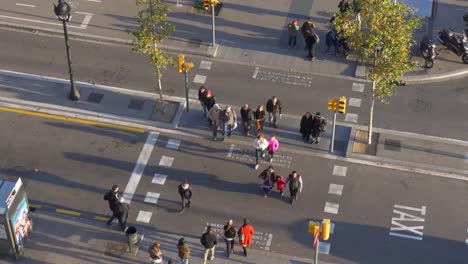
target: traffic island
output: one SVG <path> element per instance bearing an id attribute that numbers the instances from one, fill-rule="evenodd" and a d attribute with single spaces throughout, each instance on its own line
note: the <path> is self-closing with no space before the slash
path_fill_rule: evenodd
<path id="1" fill-rule="evenodd" d="M 379 133 L 372 133 L 372 140 L 371 144 L 368 144 L 368 132 L 369 131 L 356 129 L 354 136 L 354 140 L 353 144 L 352 153 L 364 154 L 369 155 L 376 156 L 377 152 L 377 147 L 379 140 Z"/>

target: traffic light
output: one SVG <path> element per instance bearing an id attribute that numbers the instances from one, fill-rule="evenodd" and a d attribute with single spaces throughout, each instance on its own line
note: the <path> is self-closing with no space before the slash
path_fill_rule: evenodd
<path id="1" fill-rule="evenodd" d="M 203 5 L 206 9 L 207 8 L 211 6 L 211 0 L 203 0 Z"/>
<path id="2" fill-rule="evenodd" d="M 347 100 L 345 96 L 341 96 L 338 101 L 338 112 L 344 114 L 346 113 L 346 108 Z"/>
<path id="3" fill-rule="evenodd" d="M 309 221 L 308 228 L 308 232 L 314 235 L 318 232 L 319 232 L 320 228 L 320 224 L 318 222 L 310 221 Z"/>
<path id="4" fill-rule="evenodd" d="M 328 99 L 328 109 L 334 111 L 336 111 L 337 107 L 337 99 L 335 98 L 331 98 L 333 99 Z"/>
<path id="5" fill-rule="evenodd" d="M 181 73 L 184 71 L 185 55 L 181 54 L 179 54 L 178 57 L 178 72 Z"/>
<path id="6" fill-rule="evenodd" d="M 183 65 L 183 71 L 188 71 L 192 68 L 194 67 L 194 63 L 190 62 L 185 62 Z"/>
<path id="7" fill-rule="evenodd" d="M 330 234 L 331 224 L 330 219 L 323 219 L 322 224 L 322 228 L 321 239 L 325 241 L 329 239 Z"/>
<path id="8" fill-rule="evenodd" d="M 216 6 L 220 3 L 219 2 L 218 0 L 211 0 L 211 4 L 210 2 L 211 6 Z"/>

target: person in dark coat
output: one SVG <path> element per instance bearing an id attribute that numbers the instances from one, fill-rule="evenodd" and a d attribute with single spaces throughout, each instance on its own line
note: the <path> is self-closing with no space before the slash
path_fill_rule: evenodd
<path id="1" fill-rule="evenodd" d="M 107 222 L 107 225 L 112 225 L 112 223 L 116 218 L 113 212 L 114 212 L 114 209 L 118 201 L 118 193 L 119 189 L 118 185 L 113 185 L 111 189 L 103 196 L 104 200 L 108 201 L 109 207 L 112 213 L 112 215 Z"/>
<path id="2" fill-rule="evenodd" d="M 297 172 L 298 171 L 292 171 L 292 172 L 288 177 L 285 184 L 289 184 L 288 187 L 289 187 L 290 195 L 290 203 L 293 204 L 295 200 L 297 200 L 298 193 L 302 192 L 303 183 L 302 178 Z"/>
<path id="3" fill-rule="evenodd" d="M 318 35 L 317 35 L 315 26 L 312 21 L 312 18 L 310 18 L 302 24 L 301 31 L 306 44 L 306 48 L 308 53 L 307 57 L 314 61 L 315 50 L 315 46 L 318 42 Z"/>
<path id="4" fill-rule="evenodd" d="M 315 116 L 313 117 L 312 136 L 312 143 L 318 144 L 320 139 L 321 133 L 324 132 L 325 132 L 325 127 L 327 123 L 326 119 L 322 117 L 321 116 L 320 112 L 317 112 Z"/>
<path id="5" fill-rule="evenodd" d="M 230 219 L 224 227 L 224 237 L 226 244 L 226 248 L 227 256 L 229 259 L 230 254 L 233 252 L 235 241 L 236 232 L 237 232 L 232 219 Z"/>
<path id="6" fill-rule="evenodd" d="M 208 256 L 210 253 L 211 257 L 210 258 L 211 262 L 214 258 L 215 252 L 215 247 L 217 243 L 216 235 L 211 232 L 213 227 L 209 226 L 207 228 L 207 232 L 203 234 L 202 235 L 200 241 L 201 243 L 204 247 L 204 255 L 203 260 L 204 260 L 203 264 L 207 263 Z"/>
<path id="7" fill-rule="evenodd" d="M 277 121 L 278 117 L 282 118 L 282 105 L 279 99 L 275 96 L 274 96 L 266 102 L 266 111 L 268 112 L 270 127 L 278 128 L 277 127 Z"/>
<path id="8" fill-rule="evenodd" d="M 118 221 L 122 231 L 125 231 L 128 217 L 128 213 L 129 209 L 128 205 L 124 203 L 124 198 L 122 197 L 120 197 L 114 208 L 114 210 L 113 212 Z"/>
<path id="9" fill-rule="evenodd" d="M 339 3 L 338 7 L 340 12 L 343 12 L 341 13 L 348 11 L 346 10 L 350 10 L 350 8 L 349 1 L 347 0 L 341 0 Z"/>
<path id="10" fill-rule="evenodd" d="M 252 115 L 252 111 L 248 105 L 249 104 L 244 104 L 242 107 L 240 112 L 241 116 L 243 133 L 244 136 L 249 136 L 251 127 Z"/>
<path id="11" fill-rule="evenodd" d="M 206 89 L 205 93 L 205 97 L 203 98 L 205 107 L 206 107 L 207 112 L 208 114 L 210 110 L 216 103 L 215 97 L 213 95 L 211 90 L 207 89 Z M 211 125 L 211 119 L 207 116 L 209 122 Z"/>
<path id="12" fill-rule="evenodd" d="M 199 89 L 198 92 L 198 98 L 200 102 L 202 108 L 205 116 L 207 115 L 207 108 L 205 104 L 206 92 L 207 90 L 203 84 Z"/>
<path id="13" fill-rule="evenodd" d="M 255 125 L 257 133 L 257 135 L 263 132 L 263 127 L 265 119 L 265 113 L 263 105 L 259 105 L 255 112 L 254 113 Z"/>
<path id="14" fill-rule="evenodd" d="M 181 198 L 182 207 L 180 213 L 183 213 L 186 207 L 189 208 L 190 208 L 191 203 L 192 191 L 188 180 L 186 180 L 178 186 L 178 191 Z"/>
<path id="15" fill-rule="evenodd" d="M 310 112 L 306 112 L 304 116 L 302 118 L 300 124 L 300 132 L 302 135 L 302 137 L 305 142 L 309 142 L 312 129 L 313 125 L 313 118 Z"/>

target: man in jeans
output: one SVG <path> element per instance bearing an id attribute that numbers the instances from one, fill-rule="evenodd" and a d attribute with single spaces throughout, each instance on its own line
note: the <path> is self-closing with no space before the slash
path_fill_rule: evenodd
<path id="1" fill-rule="evenodd" d="M 215 234 L 211 233 L 212 228 L 213 227 L 209 226 L 207 228 L 207 232 L 203 234 L 202 235 L 200 241 L 201 243 L 204 247 L 204 256 L 203 260 L 204 260 L 203 264 L 207 264 L 208 254 L 212 254 L 210 260 L 212 261 L 214 258 L 215 251 L 215 247 L 217 243 Z"/>
<path id="2" fill-rule="evenodd" d="M 277 123 L 278 115 L 281 119 L 282 115 L 282 107 L 281 103 L 276 96 L 274 96 L 266 102 L 266 109 L 268 113 L 270 125 L 270 127 L 277 128 Z"/>

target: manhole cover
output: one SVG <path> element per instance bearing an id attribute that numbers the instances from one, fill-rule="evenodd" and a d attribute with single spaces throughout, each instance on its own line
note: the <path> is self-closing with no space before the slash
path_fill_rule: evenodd
<path id="1" fill-rule="evenodd" d="M 99 104 L 101 101 L 104 95 L 99 93 L 95 93 L 93 92 L 88 95 L 87 100 L 88 102 L 95 103 Z"/>
<path id="2" fill-rule="evenodd" d="M 384 149 L 395 151 L 401 151 L 401 142 L 400 140 L 386 139 L 385 140 L 384 145 Z"/>
<path id="3" fill-rule="evenodd" d="M 131 99 L 128 105 L 129 110 L 130 109 L 137 110 L 141 110 L 143 108 L 144 102 L 143 100 L 137 100 L 133 99 L 132 101 Z"/>

